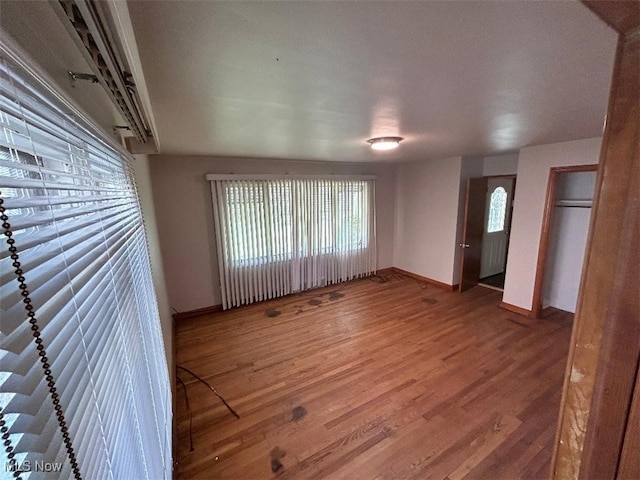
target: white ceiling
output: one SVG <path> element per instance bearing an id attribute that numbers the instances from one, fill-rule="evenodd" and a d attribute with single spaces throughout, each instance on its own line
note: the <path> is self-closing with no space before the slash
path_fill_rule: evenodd
<path id="1" fill-rule="evenodd" d="M 383 1 L 260 1 L 129 1 L 129 7 L 153 110 L 161 153 L 340 161 L 400 161 L 508 152 L 524 146 L 600 136 L 606 109 L 617 35 L 579 2 Z M 406 138 L 397 151 L 376 153 L 367 146 L 368 137 L 398 135 Z"/>

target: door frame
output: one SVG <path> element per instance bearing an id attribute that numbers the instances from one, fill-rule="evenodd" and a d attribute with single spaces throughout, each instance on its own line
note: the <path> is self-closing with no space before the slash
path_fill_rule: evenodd
<path id="1" fill-rule="evenodd" d="M 551 227 L 553 220 L 554 208 L 557 197 L 557 180 L 559 174 L 582 172 L 597 172 L 598 168 L 598 164 L 583 165 L 556 167 L 551 167 L 549 173 L 541 233 L 538 254 L 534 287 L 532 306 L 532 312 L 535 318 L 540 318 L 543 310 L 544 282 L 547 261 L 550 245 L 550 239 Z"/>
<path id="2" fill-rule="evenodd" d="M 625 439 L 634 432 L 628 422 L 633 401 L 633 390 L 640 368 L 640 317 L 640 297 L 632 294 L 640 272 L 640 246 L 637 241 L 640 224 L 640 201 L 636 194 L 640 186 L 640 148 L 638 141 L 640 130 L 640 92 L 637 87 L 640 47 L 640 0 L 614 2 L 599 0 L 582 0 L 583 4 L 616 32 L 619 37 L 603 137 L 586 255 L 566 370 L 554 451 L 551 463 L 550 478 L 557 480 L 569 478 L 602 478 L 639 477 L 640 466 L 636 461 L 634 474 L 629 474 L 625 457 Z"/>

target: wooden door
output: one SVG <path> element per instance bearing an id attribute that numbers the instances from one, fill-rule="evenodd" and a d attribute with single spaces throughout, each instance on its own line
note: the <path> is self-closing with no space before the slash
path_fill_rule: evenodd
<path id="1" fill-rule="evenodd" d="M 487 178 L 468 178 L 465 205 L 464 227 L 462 241 L 459 247 L 462 249 L 460 271 L 460 278 L 459 291 L 463 292 L 478 284 L 480 276 L 482 241 L 484 226 L 485 202 L 487 190 Z"/>
<path id="2" fill-rule="evenodd" d="M 482 244 L 482 257 L 480 275 L 480 279 L 505 272 L 507 250 L 510 227 L 510 215 L 513 192 L 514 179 L 510 177 L 493 177 L 488 179 L 485 210 L 485 217 Z M 500 196 L 504 196 L 504 210 L 500 210 L 497 205 L 494 205 L 493 210 L 498 209 L 497 213 L 502 213 L 502 219 L 496 218 L 494 222 L 489 221 L 492 210 L 492 203 L 501 200 Z"/>

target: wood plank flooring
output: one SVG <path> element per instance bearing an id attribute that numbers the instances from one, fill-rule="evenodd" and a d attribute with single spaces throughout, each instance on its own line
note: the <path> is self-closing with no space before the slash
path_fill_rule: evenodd
<path id="1" fill-rule="evenodd" d="M 573 315 L 555 310 L 539 320 L 525 318 L 498 308 L 501 293 L 478 286 L 462 294 L 442 290 L 399 275 L 359 280 L 228 311 L 181 321 L 176 326 L 177 362 L 206 379 L 241 416 L 237 420 L 207 387 L 182 371 L 178 372 L 186 385 L 192 417 L 193 452 L 189 448 L 189 419 L 182 385 L 177 385 L 177 478 L 270 479 L 318 478 L 355 479 L 535 479 L 547 477 Z"/>

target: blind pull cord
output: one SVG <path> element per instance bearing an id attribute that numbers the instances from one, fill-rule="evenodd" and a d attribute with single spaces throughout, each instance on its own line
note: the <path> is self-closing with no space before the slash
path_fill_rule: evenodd
<path id="1" fill-rule="evenodd" d="M 0 197 L 0 218 L 6 239 L 6 243 L 9 245 L 8 250 L 11 254 L 10 257 L 13 261 L 12 265 L 15 269 L 14 272 L 17 276 L 17 279 L 29 321 L 36 346 L 54 408 L 69 460 L 72 467 L 74 478 L 77 480 L 81 480 L 81 475 L 69 433 L 68 428 L 60 402 L 54 378 L 52 375 L 51 367 L 41 335 L 40 329 L 32 303 L 24 275 L 19 258 L 18 251 L 15 245 L 15 239 L 12 238 L 13 234 L 9 220 L 4 204 L 4 200 Z"/>

